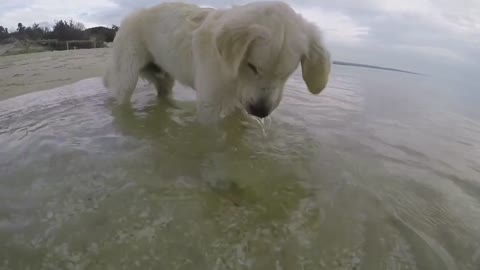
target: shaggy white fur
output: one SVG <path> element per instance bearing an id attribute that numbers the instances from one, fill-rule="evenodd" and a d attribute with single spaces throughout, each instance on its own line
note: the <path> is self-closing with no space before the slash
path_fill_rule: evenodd
<path id="1" fill-rule="evenodd" d="M 317 27 L 304 19 L 285 3 L 273 1 L 271 2 L 257 2 L 225 9 L 202 8 L 195 5 L 183 3 L 163 3 L 151 8 L 139 10 L 128 16 L 122 23 L 114 41 L 113 53 L 104 76 L 104 83 L 121 104 L 128 103 L 136 86 L 139 76 L 143 77 L 155 85 L 159 95 L 168 95 L 176 81 L 197 91 L 198 119 L 203 123 L 216 122 L 222 112 L 229 112 L 237 108 L 243 109 L 250 114 L 262 118 L 268 116 L 280 103 L 284 85 L 289 76 L 301 65 L 303 78 L 310 92 L 314 94 L 320 93 L 326 86 L 329 77 L 331 62 L 329 53 L 323 43 L 320 32 Z"/>

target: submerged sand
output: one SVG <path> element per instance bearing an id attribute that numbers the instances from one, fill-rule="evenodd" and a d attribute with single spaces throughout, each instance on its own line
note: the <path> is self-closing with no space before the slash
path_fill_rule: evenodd
<path id="1" fill-rule="evenodd" d="M 6 56 L 0 56 L 0 100 L 2 100 L 36 91 L 45 90 L 72 83 L 86 78 L 102 76 L 105 64 L 110 53 L 110 48 L 101 48 L 99 49 L 93 49 L 62 51 L 54 51 Z"/>

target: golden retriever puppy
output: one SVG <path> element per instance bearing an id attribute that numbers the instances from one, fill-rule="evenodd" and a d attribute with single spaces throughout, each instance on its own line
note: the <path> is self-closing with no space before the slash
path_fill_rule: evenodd
<path id="1" fill-rule="evenodd" d="M 322 41 L 321 34 L 315 25 L 305 20 L 285 3 L 273 1 L 252 3 L 225 9 L 203 8 L 195 5 L 183 3 L 165 3 L 146 9 L 136 11 L 123 20 L 114 41 L 113 52 L 103 79 L 105 85 L 117 99 L 120 104 L 128 103 L 136 86 L 139 76 L 154 84 L 159 95 L 167 96 L 171 91 L 175 81 L 197 91 L 197 109 L 200 123 L 216 122 L 222 113 L 227 113 L 239 108 L 256 117 L 263 118 L 269 115 L 280 103 L 285 82 L 294 71 L 301 65 L 303 78 L 309 91 L 314 94 L 320 93 L 326 86 L 329 77 L 331 62 L 329 53 Z"/>

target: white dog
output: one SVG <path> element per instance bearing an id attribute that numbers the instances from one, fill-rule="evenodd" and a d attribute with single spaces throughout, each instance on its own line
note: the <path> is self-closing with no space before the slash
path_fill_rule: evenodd
<path id="1" fill-rule="evenodd" d="M 113 54 L 104 77 L 104 83 L 121 104 L 128 103 L 136 86 L 139 76 L 144 78 L 154 84 L 159 95 L 165 96 L 170 93 L 175 81 L 197 90 L 197 101 L 198 117 L 201 122 L 216 121 L 222 112 L 228 112 L 236 108 L 242 108 L 250 114 L 262 118 L 267 116 L 279 105 L 286 80 L 301 64 L 303 78 L 310 92 L 317 95 L 326 87 L 330 71 L 330 55 L 323 43 L 318 29 L 311 23 L 305 20 L 285 3 L 279 2 L 257 2 L 222 10 L 202 7 L 183 3 L 163 3 L 154 7 L 137 11 L 126 18 L 122 23 L 114 41 Z"/>

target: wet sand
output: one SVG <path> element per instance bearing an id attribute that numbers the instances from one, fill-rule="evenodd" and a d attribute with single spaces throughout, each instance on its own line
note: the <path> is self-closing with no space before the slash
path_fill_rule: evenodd
<path id="1" fill-rule="evenodd" d="M 2 100 L 36 91 L 45 90 L 72 83 L 83 79 L 102 76 L 104 66 L 110 53 L 110 48 L 102 48 L 100 49 L 93 49 L 62 51 L 56 51 L 16 55 L 6 56 L 0 56 L 0 100 Z"/>

